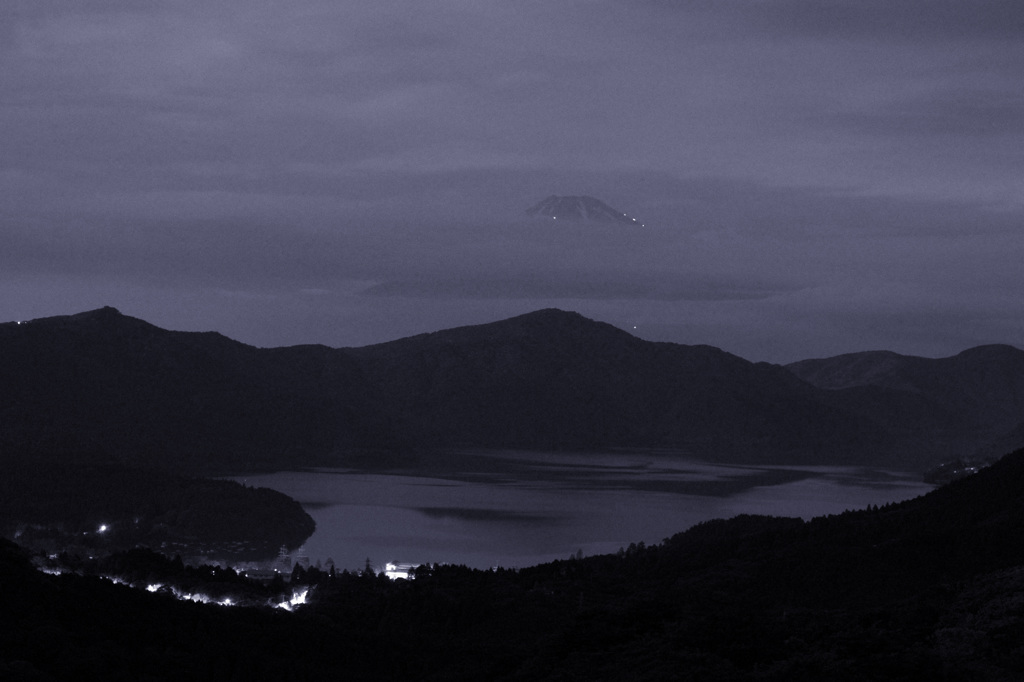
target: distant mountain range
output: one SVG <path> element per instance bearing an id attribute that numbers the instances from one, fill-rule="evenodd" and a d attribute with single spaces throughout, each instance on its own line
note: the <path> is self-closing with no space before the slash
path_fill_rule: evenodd
<path id="1" fill-rule="evenodd" d="M 636 226 L 643 226 L 638 219 L 611 207 L 598 199 L 588 196 L 564 196 L 550 195 L 526 211 L 528 215 L 556 220 L 630 224 Z"/>
<path id="2" fill-rule="evenodd" d="M 167 331 L 109 308 L 0 326 L 0 458 L 65 458 L 189 470 L 240 470 L 350 463 L 373 467 L 402 454 L 424 458 L 441 448 L 522 448 L 545 449 L 666 448 L 720 462 L 859 464 L 915 469 L 994 448 L 1009 448 L 1024 435 L 1024 351 L 1008 346 L 985 346 L 940 361 L 874 352 L 782 365 L 753 363 L 712 347 L 649 342 L 578 314 L 548 309 L 493 323 L 442 331 L 360 348 L 313 346 L 257 349 L 216 334 Z"/>
<path id="3" fill-rule="evenodd" d="M 830 390 L 852 393 L 882 390 L 892 394 L 915 396 L 956 424 L 953 428 L 971 430 L 980 442 L 991 434 L 1002 434 L 1006 442 L 998 445 L 990 454 L 1001 455 L 1024 444 L 1024 440 L 1012 435 L 1024 429 L 1024 352 L 1010 345 L 986 345 L 966 350 L 952 357 L 936 359 L 906 356 L 886 351 L 846 354 L 830 358 L 806 360 L 786 365 L 787 369 L 814 386 Z"/>

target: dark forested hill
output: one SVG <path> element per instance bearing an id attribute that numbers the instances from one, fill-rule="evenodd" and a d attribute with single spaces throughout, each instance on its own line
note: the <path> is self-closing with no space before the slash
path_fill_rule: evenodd
<path id="1" fill-rule="evenodd" d="M 850 456 L 858 447 L 878 445 L 871 423 L 820 401 L 819 392 L 774 365 L 752 363 L 712 347 L 646 342 L 614 327 L 558 310 L 544 310 L 503 321 L 423 335 L 351 351 L 391 407 L 414 420 L 418 431 L 432 442 L 484 447 L 578 448 L 583 447 L 678 447 L 701 456 L 741 459 L 782 458 L 788 461 Z"/>
<path id="2" fill-rule="evenodd" d="M 936 359 L 907 356 L 885 351 L 847 354 L 825 359 L 809 359 L 785 366 L 800 378 L 818 387 L 834 391 L 841 395 L 881 393 L 900 395 L 906 400 L 933 406 L 932 414 L 943 415 L 942 421 L 931 430 L 934 435 L 942 434 L 947 441 L 959 441 L 965 455 L 971 454 L 970 447 L 993 442 L 1000 443 L 1000 453 L 1024 443 L 1012 433 L 1024 424 L 1024 351 L 1008 345 L 987 345 L 966 350 L 952 357 Z"/>
<path id="3" fill-rule="evenodd" d="M 84 460 L 114 460 L 186 470 L 274 467 L 282 462 L 313 463 L 323 460 L 333 449 L 387 442 L 387 435 L 379 430 L 373 398 L 366 392 L 360 369 L 343 353 L 316 346 L 290 348 L 285 351 L 256 349 L 214 333 L 170 332 L 106 308 L 76 315 L 0 326 L 0 448 L 19 457 L 26 453 L 68 453 Z"/>
<path id="4" fill-rule="evenodd" d="M 779 366 L 748 361 L 715 348 L 643 341 L 611 326 L 560 310 L 544 310 L 502 321 L 432 333 L 352 350 L 317 346 L 259 349 L 210 333 L 171 332 L 108 309 L 0 326 L 0 459 L 73 454 L 77 459 L 191 470 L 225 470 L 314 465 L 347 461 L 375 462 L 373 453 L 462 446 L 486 448 L 560 448 L 663 447 L 714 460 L 885 464 L 919 469 L 998 440 L 1022 420 L 1023 352 L 1010 348 L 980 348 L 957 356 L 954 370 L 904 370 L 897 375 L 886 363 L 910 367 L 918 360 L 885 354 L 859 374 L 872 380 L 825 380 L 829 372 L 815 365 Z"/>

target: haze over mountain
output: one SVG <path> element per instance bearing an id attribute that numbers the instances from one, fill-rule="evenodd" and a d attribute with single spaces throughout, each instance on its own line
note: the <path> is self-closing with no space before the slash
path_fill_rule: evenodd
<path id="1" fill-rule="evenodd" d="M 574 313 L 548 309 L 489 324 L 457 328 L 360 348 L 311 346 L 259 349 L 214 333 L 172 332 L 106 308 L 79 314 L 0 325 L 0 447 L 6 457 L 68 457 L 166 467 L 230 470 L 352 462 L 373 466 L 381 452 L 418 452 L 426 460 L 432 448 L 480 448 L 589 449 L 623 447 L 669 448 L 712 460 L 769 463 L 855 463 L 917 469 L 976 451 L 1007 436 L 1018 423 L 1024 377 L 1024 353 L 1014 348 L 974 349 L 947 361 L 922 362 L 911 386 L 895 381 L 822 388 L 800 378 L 812 365 L 791 368 L 748 361 L 712 347 L 649 342 Z"/>
<path id="2" fill-rule="evenodd" d="M 981 344 L 1008 342 L 1024 348 L 1024 230 L 1021 87 L 1024 4 L 1017 0 L 833 0 L 812 5 L 805 0 L 682 2 L 419 3 L 241 2 L 25 2 L 5 2 L 0 29 L 2 64 L 0 123 L 0 320 L 41 318 L 110 305 L 170 330 L 215 331 L 262 348 L 305 343 L 358 346 L 555 307 L 610 322 L 649 340 L 713 345 L 746 358 L 781 363 L 872 348 L 938 358 Z M 549 195 L 589 195 L 646 223 L 645 227 L 529 218 L 525 210 Z"/>
<path id="3" fill-rule="evenodd" d="M 637 219 L 622 212 L 591 196 L 564 196 L 550 195 L 526 211 L 531 216 L 551 218 L 557 220 L 629 224 L 643 226 Z"/>

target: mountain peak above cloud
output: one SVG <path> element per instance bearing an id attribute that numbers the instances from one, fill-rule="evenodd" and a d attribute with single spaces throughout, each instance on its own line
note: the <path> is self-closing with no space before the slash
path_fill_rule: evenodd
<path id="1" fill-rule="evenodd" d="M 550 195 L 526 211 L 530 216 L 560 220 L 611 223 L 616 222 L 643 226 L 639 220 L 620 211 L 593 197 L 587 196 L 566 196 Z"/>

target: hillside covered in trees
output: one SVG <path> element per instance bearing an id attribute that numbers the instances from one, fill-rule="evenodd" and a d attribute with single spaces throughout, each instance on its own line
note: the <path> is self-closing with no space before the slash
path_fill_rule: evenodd
<path id="1" fill-rule="evenodd" d="M 224 473 L 324 465 L 370 467 L 394 453 L 443 451 L 450 448 L 537 449 L 667 448 L 710 461 L 767 464 L 851 464 L 923 471 L 944 461 L 1000 446 L 1000 453 L 1019 446 L 1024 402 L 1024 352 L 1009 346 L 977 349 L 946 362 L 902 359 L 899 370 L 877 380 L 855 374 L 875 360 L 798 364 L 787 367 L 748 361 L 713 347 L 647 342 L 609 325 L 559 310 L 543 310 L 498 322 L 435 332 L 362 348 L 292 347 L 260 350 L 214 333 L 172 332 L 106 308 L 79 314 L 0 325 L 0 461 L 46 457 L 121 464 L 186 473 Z M 835 375 L 854 377 L 837 383 Z"/>

